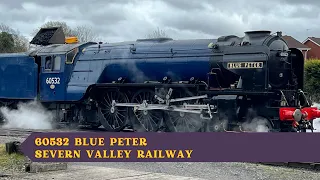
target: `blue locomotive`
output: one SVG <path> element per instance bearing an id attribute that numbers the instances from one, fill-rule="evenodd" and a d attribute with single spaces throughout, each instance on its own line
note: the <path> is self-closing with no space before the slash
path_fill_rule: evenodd
<path id="1" fill-rule="evenodd" d="M 78 43 L 76 38 L 66 38 L 60 26 L 56 28 L 42 28 L 30 43 L 40 46 L 35 50 L 25 53 L 0 55 L 1 77 L 1 85 L 0 96 L 2 104 L 13 107 L 17 102 L 36 99 L 42 103 L 47 108 L 56 112 L 56 118 L 58 122 L 78 123 L 95 127 L 102 126 L 109 131 L 120 131 L 129 125 L 136 131 L 158 131 L 181 132 L 208 131 L 212 132 L 237 130 L 244 131 L 269 131 L 284 132 L 313 130 L 313 119 L 320 117 L 320 111 L 316 108 L 312 107 L 303 90 L 304 59 L 302 53 L 296 49 L 289 49 L 280 32 L 273 34 L 268 31 L 256 31 L 246 32 L 244 37 L 231 36 L 224 36 L 217 39 L 175 40 L 169 38 L 141 39 L 132 42 L 110 43 Z"/>

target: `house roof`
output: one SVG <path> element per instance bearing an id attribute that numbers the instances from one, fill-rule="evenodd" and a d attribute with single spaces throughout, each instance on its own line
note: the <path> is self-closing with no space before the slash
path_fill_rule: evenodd
<path id="1" fill-rule="evenodd" d="M 303 43 L 307 42 L 309 40 L 316 44 L 316 45 L 320 46 L 320 38 L 313 37 L 309 37 L 304 41 L 303 42 Z"/>
<path id="2" fill-rule="evenodd" d="M 290 49 L 291 48 L 306 49 L 310 49 L 309 47 L 300 42 L 294 38 L 290 36 L 286 35 L 281 37 L 287 42 L 287 43 Z"/>

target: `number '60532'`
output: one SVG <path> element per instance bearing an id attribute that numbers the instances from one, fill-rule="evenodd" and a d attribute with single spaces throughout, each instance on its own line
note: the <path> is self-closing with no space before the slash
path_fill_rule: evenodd
<path id="1" fill-rule="evenodd" d="M 46 78 L 46 84 L 60 84 L 60 78 L 58 77 L 53 77 L 49 78 Z"/>

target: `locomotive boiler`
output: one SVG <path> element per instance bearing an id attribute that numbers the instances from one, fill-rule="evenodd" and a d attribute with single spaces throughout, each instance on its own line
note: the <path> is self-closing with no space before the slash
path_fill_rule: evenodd
<path id="1" fill-rule="evenodd" d="M 245 32 L 244 38 L 231 35 L 212 39 L 174 40 L 170 38 L 140 39 L 133 41 L 114 43 L 78 43 L 74 37 L 66 39 L 61 28 L 42 28 L 30 43 L 41 46 L 34 51 L 14 56 L 18 60 L 28 60 L 35 65 L 32 73 L 25 72 L 24 78 L 29 77 L 28 87 L 22 80 L 19 87 L 32 91 L 27 94 L 18 94 L 17 89 L 8 87 L 2 89 L 0 96 L 4 102 L 16 102 L 36 98 L 48 108 L 56 112 L 58 121 L 72 123 L 78 123 L 97 127 L 101 125 L 109 131 L 120 131 L 129 125 L 136 131 L 149 131 L 184 132 L 207 131 L 213 132 L 226 131 L 273 131 L 280 132 L 313 130 L 313 119 L 320 117 L 320 111 L 313 107 L 303 91 L 304 57 L 298 49 L 289 49 L 280 32 L 273 34 L 269 31 L 257 31 Z M 18 73 L 18 69 L 25 65 L 16 63 L 10 73 Z M 3 67 L 7 65 L 8 61 L 0 61 Z M 8 55 L 2 55 L 0 59 L 9 59 Z M 5 72 L 7 68 L 1 68 Z"/>

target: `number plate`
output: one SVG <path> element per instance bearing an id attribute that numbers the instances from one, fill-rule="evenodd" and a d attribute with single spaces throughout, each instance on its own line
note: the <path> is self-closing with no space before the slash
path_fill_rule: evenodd
<path id="1" fill-rule="evenodd" d="M 49 78 L 46 78 L 46 84 L 60 84 L 60 78 L 58 77 L 53 77 Z"/>

